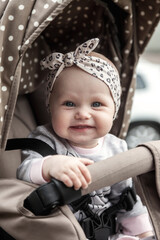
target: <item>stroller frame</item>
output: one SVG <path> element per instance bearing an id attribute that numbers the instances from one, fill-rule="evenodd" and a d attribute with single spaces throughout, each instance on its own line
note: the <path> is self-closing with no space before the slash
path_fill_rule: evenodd
<path id="1" fill-rule="evenodd" d="M 135 85 L 134 72 L 140 55 L 144 50 L 160 18 L 160 6 L 159 1 L 153 0 L 145 0 L 145 4 L 142 0 L 126 1 L 122 0 L 116 1 L 87 0 L 83 1 L 75 0 L 54 1 L 46 0 L 37 0 L 29 1 L 17 0 L 11 1 L 7 0 L 0 3 L 0 15 L 1 19 L 0 24 L 0 57 L 1 99 L 0 111 L 1 115 L 0 128 L 1 133 L 0 184 L 0 225 L 3 229 L 17 240 L 22 239 L 34 239 L 35 240 L 44 238 L 53 239 L 53 232 L 56 240 L 63 239 L 64 234 L 70 240 L 80 239 L 84 240 L 85 236 L 81 228 L 75 220 L 73 215 L 66 206 L 59 207 L 54 213 L 46 217 L 37 218 L 29 211 L 23 208 L 23 201 L 37 186 L 33 184 L 29 184 L 15 179 L 15 172 L 10 170 L 12 165 L 14 170 L 20 162 L 20 157 L 19 153 L 12 152 L 10 155 L 4 151 L 8 137 L 25 137 L 37 124 L 41 124 L 49 120 L 46 112 L 42 113 L 43 89 L 44 74 L 40 68 L 39 61 L 51 52 L 60 50 L 69 51 L 75 48 L 76 44 L 85 40 L 94 37 L 99 37 L 101 42 L 100 48 L 96 50 L 105 55 L 113 61 L 119 71 L 122 82 L 122 88 L 123 90 L 121 107 L 112 129 L 112 133 L 122 138 L 125 137 L 128 127 L 130 116 L 127 114 L 131 108 Z M 88 167 L 93 179 L 93 183 L 85 190 L 81 190 L 82 196 L 102 187 L 105 185 L 111 185 L 126 178 L 140 175 L 136 180 L 139 193 L 147 206 L 153 223 L 157 238 L 160 239 L 159 221 L 160 217 L 159 201 L 160 191 L 159 176 L 160 142 L 149 143 L 112 158 L 110 164 L 108 160 L 98 164 L 96 169 L 91 166 Z M 145 25 L 145 32 L 142 33 L 138 26 Z M 28 118 L 23 116 L 27 107 L 29 114 Z M 105 171 L 103 177 L 99 176 L 99 172 Z M 42 230 L 45 225 L 45 229 L 52 229 L 51 232 Z M 152 4 L 152 12 L 147 8 Z M 23 95 L 31 92 L 35 92 L 28 95 Z M 139 14 L 145 11 L 145 15 Z M 17 221 L 11 221 L 14 217 Z M 32 108 L 28 107 L 31 102 Z M 39 115 L 43 118 L 38 119 Z M 29 68 L 30 74 L 27 73 Z M 151 19 L 147 19 L 148 15 Z M 26 225 L 29 230 L 26 230 Z"/>

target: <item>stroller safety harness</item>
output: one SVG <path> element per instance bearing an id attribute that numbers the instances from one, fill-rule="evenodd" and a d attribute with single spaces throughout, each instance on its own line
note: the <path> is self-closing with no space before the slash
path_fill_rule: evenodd
<path id="1" fill-rule="evenodd" d="M 103 240 L 105 235 L 105 239 L 106 238 L 116 233 L 116 215 L 119 210 L 124 210 L 128 211 L 132 210 L 133 207 L 136 202 L 136 193 L 134 188 L 127 187 L 121 194 L 119 202 L 116 204 L 103 211 L 100 215 L 93 213 L 88 204 L 92 202 L 91 201 L 90 195 L 83 196 L 79 199 L 72 203 L 71 204 L 72 207 L 75 211 L 82 210 L 84 211 L 87 217 L 80 222 L 81 226 L 84 231 L 87 238 L 87 239 L 94 240 Z"/>
<path id="2" fill-rule="evenodd" d="M 123 210 L 130 211 L 133 207 L 136 202 L 136 193 L 134 188 L 127 187 L 122 193 L 118 202 L 118 203 L 106 209 L 99 215 L 91 211 L 88 204 L 91 203 L 91 198 L 89 194 L 81 197 L 81 190 L 75 191 L 73 187 L 71 188 L 66 187 L 63 183 L 53 178 L 52 178 L 50 182 L 43 185 L 34 190 L 24 201 L 24 207 L 29 210 L 37 216 L 49 214 L 55 207 L 60 206 L 67 204 L 71 204 L 72 208 L 76 211 L 80 210 L 84 211 L 86 215 L 85 219 L 81 220 L 80 224 L 87 238 L 91 240 L 102 240 L 106 237 L 116 233 L 116 214 L 119 210 Z M 9 139 L 7 142 L 6 150 L 21 149 L 29 149 L 34 151 L 38 151 L 43 157 L 50 154 L 54 155 L 57 153 L 49 145 L 42 141 L 38 139 L 34 139 L 30 138 L 26 139 Z"/>

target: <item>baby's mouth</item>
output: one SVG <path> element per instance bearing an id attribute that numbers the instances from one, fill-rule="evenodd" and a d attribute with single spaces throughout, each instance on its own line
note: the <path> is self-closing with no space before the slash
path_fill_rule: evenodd
<path id="1" fill-rule="evenodd" d="M 76 129 L 90 129 L 95 127 L 88 125 L 75 125 L 77 126 L 72 126 L 69 128 Z"/>

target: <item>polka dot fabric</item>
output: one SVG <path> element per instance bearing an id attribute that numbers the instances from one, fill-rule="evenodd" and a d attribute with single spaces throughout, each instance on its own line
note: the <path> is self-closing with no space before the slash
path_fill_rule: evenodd
<path id="1" fill-rule="evenodd" d="M 47 26 L 70 2 L 72 0 L 64 1 L 55 1 L 51 0 L 37 1 L 34 0 L 30 1 L 16 0 L 12 1 L 8 0 L 0 0 L 0 14 L 1 18 L 0 25 L 0 104 L 0 142 L 1 140 L 0 146 L 4 148 L 11 122 L 18 94 L 22 94 L 31 92 L 37 88 L 37 86 L 43 81 L 39 77 L 40 71 L 40 67 L 39 63 L 43 56 L 44 51 L 46 53 L 48 48 L 46 44 L 44 44 L 43 36 L 40 35 Z M 43 12 L 43 14 L 39 14 L 39 12 Z"/>
<path id="2" fill-rule="evenodd" d="M 30 1 L 16 0 L 0 0 L 0 81 L 0 129 L 1 147 L 4 147 L 8 134 L 18 94 L 29 93 L 33 91 L 43 82 L 44 76 L 40 66 L 40 61 L 47 55 L 54 51 L 66 53 L 73 50 L 81 43 L 89 39 L 98 37 L 100 40 L 98 51 L 110 59 L 116 66 L 120 74 L 122 89 L 121 107 L 114 125 L 112 131 L 116 136 L 125 137 L 129 122 L 130 116 L 130 110 L 132 103 L 132 99 L 134 92 L 134 70 L 140 54 L 142 53 L 152 34 L 155 27 L 159 21 L 160 17 L 160 0 L 140 0 L 136 1 L 120 0 L 105 1 L 95 0 L 87 0 L 83 1 L 77 0 L 34 0 Z"/>

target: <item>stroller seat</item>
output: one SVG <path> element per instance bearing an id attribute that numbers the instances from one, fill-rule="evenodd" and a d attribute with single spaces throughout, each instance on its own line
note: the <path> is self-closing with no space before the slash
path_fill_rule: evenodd
<path id="1" fill-rule="evenodd" d="M 137 63 L 140 56 L 144 50 L 160 18 L 160 6 L 159 1 L 141 0 L 126 1 L 122 0 L 117 1 L 91 0 L 80 1 L 78 0 L 54 0 L 56 1 L 44 0 L 23 1 L 15 0 L 13 1 L 7 0 L 0 3 L 0 76 L 1 83 L 0 128 L 1 145 L 0 166 L 0 226 L 4 229 L 17 240 L 29 239 L 33 240 L 44 239 L 47 233 L 48 239 L 63 239 L 65 234 L 65 239 L 74 240 L 84 240 L 85 236 L 70 210 L 65 206 L 59 208 L 52 214 L 46 217 L 40 218 L 35 221 L 35 216 L 23 208 L 22 200 L 38 186 L 33 184 L 29 184 L 16 180 L 16 170 L 21 161 L 20 151 L 3 152 L 8 138 L 27 137 L 28 133 L 38 125 L 46 123 L 49 119 L 48 113 L 45 109 L 44 98 L 44 75 L 39 63 L 43 57 L 54 51 L 70 51 L 75 48 L 76 44 L 87 40 L 96 37 L 100 39 L 100 47 L 96 50 L 112 60 L 119 71 L 122 85 L 122 92 L 121 107 L 119 111 L 118 116 L 111 131 L 114 135 L 125 138 L 129 124 L 130 114 L 135 86 L 135 78 L 134 74 Z M 136 179 L 138 191 L 148 208 L 155 230 L 158 239 L 160 239 L 160 232 L 159 228 L 160 212 L 159 195 L 160 197 L 159 175 L 160 143 L 159 142 L 146 144 L 136 149 L 130 151 L 125 155 L 115 156 L 111 162 L 115 162 L 114 169 L 111 165 L 112 174 L 108 172 L 105 162 L 100 164 L 97 169 L 93 169 L 92 166 L 89 166 L 92 176 L 93 182 L 88 189 L 82 191 L 82 195 L 88 194 L 94 190 L 101 188 L 104 183 L 112 184 L 125 178 L 139 174 L 144 174 Z M 138 156 L 142 162 L 141 166 L 133 164 L 131 169 L 128 160 L 138 160 Z M 101 178 L 98 173 L 105 170 L 108 175 Z M 35 231 L 33 227 L 33 222 L 37 222 L 34 226 L 40 231 Z M 122 170 L 121 177 L 118 173 L 120 168 Z M 144 26 L 144 31 L 139 27 Z M 154 170 L 156 167 L 156 179 Z M 11 221 L 15 217 L 17 221 Z"/>

